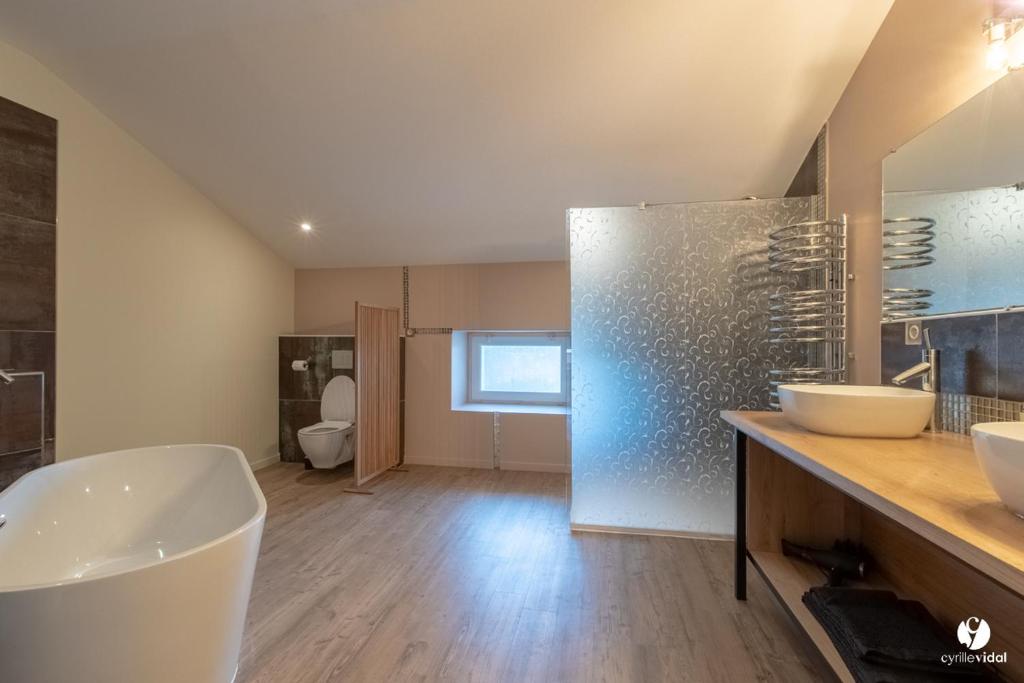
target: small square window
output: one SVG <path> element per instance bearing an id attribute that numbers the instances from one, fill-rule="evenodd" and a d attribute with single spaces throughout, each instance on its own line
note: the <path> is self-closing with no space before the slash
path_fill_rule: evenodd
<path id="1" fill-rule="evenodd" d="M 467 340 L 467 402 L 474 403 L 514 404 L 566 406 L 568 398 L 568 373 L 567 358 L 568 334 L 563 332 L 469 332 Z"/>

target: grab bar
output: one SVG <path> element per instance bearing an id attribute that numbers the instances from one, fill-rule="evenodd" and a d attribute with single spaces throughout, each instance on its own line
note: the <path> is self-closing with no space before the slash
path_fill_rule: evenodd
<path id="1" fill-rule="evenodd" d="M 12 384 L 15 380 L 13 376 L 7 372 L 0 368 L 0 380 L 3 384 L 7 385 Z"/>

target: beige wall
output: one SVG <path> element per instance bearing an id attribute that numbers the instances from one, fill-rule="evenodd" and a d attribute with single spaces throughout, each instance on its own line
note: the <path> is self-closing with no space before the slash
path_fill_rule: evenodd
<path id="1" fill-rule="evenodd" d="M 492 329 L 569 329 L 569 280 L 567 264 L 558 261 L 504 264 L 419 266 L 410 267 L 410 325 L 415 328 Z M 451 338 L 446 335 L 421 334 L 407 339 L 406 460 L 411 463 L 492 467 L 494 447 L 493 414 L 451 411 Z M 357 300 L 392 306 L 401 306 L 401 268 L 296 270 L 295 328 L 298 334 L 318 334 L 351 331 L 352 303 Z M 504 414 L 500 416 L 500 456 L 503 467 L 563 472 L 569 465 L 565 416 Z"/>
<path id="2" fill-rule="evenodd" d="M 854 383 L 876 384 L 880 381 L 881 216 L 882 160 L 886 155 L 990 84 L 996 76 L 985 69 L 985 46 L 981 31 L 982 22 L 994 14 L 991 0 L 896 0 L 891 10 L 829 119 L 829 211 L 833 216 L 846 211 L 850 219 L 850 269 L 856 276 L 850 295 L 852 352 L 851 378 Z"/>
<path id="3" fill-rule="evenodd" d="M 354 334 L 354 308 L 356 302 L 383 307 L 402 307 L 402 267 L 368 267 L 364 268 L 301 269 L 295 270 L 295 330 L 301 334 Z"/>
<path id="4" fill-rule="evenodd" d="M 59 122 L 57 268 L 57 459 L 144 445 L 190 442 L 228 443 L 242 448 L 251 462 L 273 459 L 277 453 L 277 334 L 291 332 L 293 309 L 293 269 L 33 58 L 0 42 L 0 95 L 56 118 Z"/>

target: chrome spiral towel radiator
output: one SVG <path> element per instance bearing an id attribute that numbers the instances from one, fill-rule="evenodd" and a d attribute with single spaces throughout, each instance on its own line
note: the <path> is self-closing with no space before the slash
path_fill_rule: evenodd
<path id="1" fill-rule="evenodd" d="M 778 408 L 778 386 L 782 384 L 833 384 L 846 382 L 846 329 L 847 325 L 846 272 L 847 219 L 844 215 L 837 219 L 800 222 L 778 228 L 769 234 L 768 256 L 769 270 L 792 278 L 782 291 L 771 295 L 769 301 L 770 343 L 783 346 L 787 356 L 799 349 L 805 361 L 801 366 L 770 369 L 770 406 Z"/>
<path id="2" fill-rule="evenodd" d="M 912 269 L 926 266 L 936 261 L 931 254 L 935 248 L 933 243 L 935 220 L 923 217 L 884 218 L 883 225 L 896 227 L 883 227 L 883 271 L 890 271 Z M 931 307 L 931 302 L 927 300 L 934 294 L 933 290 L 922 288 L 885 288 L 883 292 L 882 310 L 883 314 L 883 322 L 891 322 L 917 316 Z"/>

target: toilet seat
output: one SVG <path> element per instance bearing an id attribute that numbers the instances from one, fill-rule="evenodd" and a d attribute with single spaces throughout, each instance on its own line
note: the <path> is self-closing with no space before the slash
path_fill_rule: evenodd
<path id="1" fill-rule="evenodd" d="M 299 429 L 298 434 L 306 436 L 324 436 L 330 434 L 347 430 L 353 426 L 351 422 L 345 421 L 335 421 L 327 420 Z"/>

